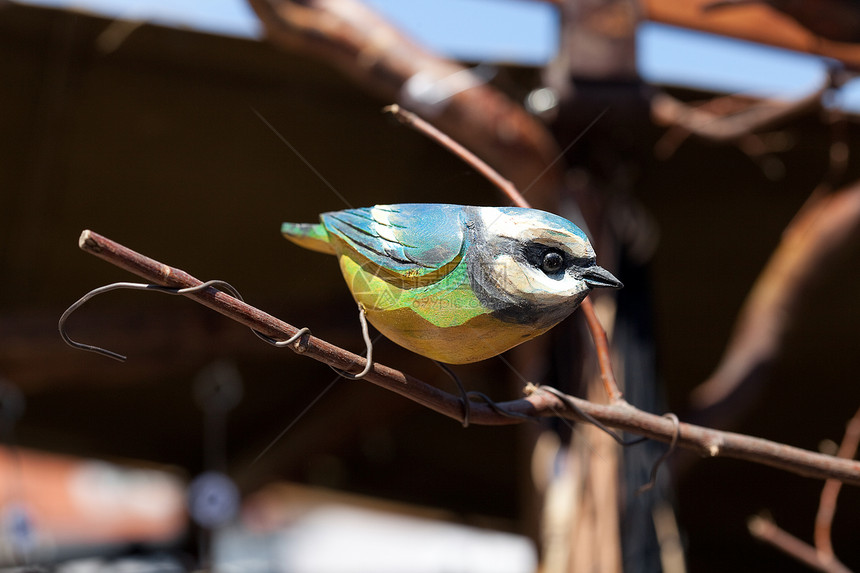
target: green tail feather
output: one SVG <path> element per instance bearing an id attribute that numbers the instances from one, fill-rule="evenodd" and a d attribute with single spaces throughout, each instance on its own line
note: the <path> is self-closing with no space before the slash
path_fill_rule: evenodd
<path id="1" fill-rule="evenodd" d="M 328 254 L 336 254 L 330 243 L 329 236 L 326 230 L 322 224 L 309 224 L 283 223 L 281 229 L 281 233 L 289 240 L 302 247 L 312 250 Z"/>

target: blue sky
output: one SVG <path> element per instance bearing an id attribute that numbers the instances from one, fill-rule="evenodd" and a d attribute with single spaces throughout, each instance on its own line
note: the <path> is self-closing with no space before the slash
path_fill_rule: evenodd
<path id="1" fill-rule="evenodd" d="M 639 67 L 642 77 L 654 83 L 676 85 L 770 97 L 795 98 L 815 89 L 824 77 L 824 64 L 816 57 L 654 24 L 641 26 L 638 41 Z M 558 39 L 555 11 L 549 4 L 522 0 L 366 0 L 420 42 L 446 55 L 471 61 L 499 62 L 504 61 L 537 64 L 547 61 L 555 51 Z M 244 0 L 18 0 L 25 3 L 76 8 L 115 17 L 147 20 L 160 24 L 193 28 L 209 32 L 248 37 L 259 37 L 259 28 L 256 18 Z M 860 112 L 860 82 L 852 82 L 842 92 L 838 105 Z"/>

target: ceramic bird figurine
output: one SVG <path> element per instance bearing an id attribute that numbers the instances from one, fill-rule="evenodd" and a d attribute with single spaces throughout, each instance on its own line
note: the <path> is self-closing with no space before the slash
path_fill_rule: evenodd
<path id="1" fill-rule="evenodd" d="M 397 204 L 322 213 L 319 224 L 283 223 L 282 232 L 286 238 L 303 247 L 337 256 L 344 277 L 356 301 L 365 308 L 367 318 L 384 336 L 412 351 L 444 363 L 459 364 L 474 362 L 495 356 L 550 329 L 573 312 L 594 287 L 621 288 L 621 283 L 606 270 L 596 264 L 594 250 L 584 232 L 565 218 L 539 210 L 513 207 L 481 207 L 444 204 Z"/>

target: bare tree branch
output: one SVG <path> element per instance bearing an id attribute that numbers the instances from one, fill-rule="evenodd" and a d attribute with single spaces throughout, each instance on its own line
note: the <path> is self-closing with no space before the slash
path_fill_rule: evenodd
<path id="1" fill-rule="evenodd" d="M 810 287 L 832 264 L 835 257 L 840 254 L 860 230 L 860 181 L 831 194 L 816 194 L 798 214 L 784 233 L 781 241 L 753 287 L 741 311 L 731 338 L 720 363 L 710 378 L 694 390 L 691 396 L 691 404 L 696 410 L 697 421 L 709 425 L 709 420 L 731 421 L 739 413 L 738 401 L 730 399 L 755 391 L 764 378 L 764 374 L 778 354 L 789 323 Z"/>
<path id="2" fill-rule="evenodd" d="M 837 500 L 842 484 L 837 480 L 827 480 L 822 490 L 815 522 L 814 536 L 815 546 L 821 556 L 821 560 L 835 559 L 831 538 L 832 521 L 835 515 Z M 853 459 L 856 455 L 860 439 L 860 410 L 858 410 L 847 424 L 843 439 L 837 453 L 838 458 Z"/>
<path id="3" fill-rule="evenodd" d="M 760 463 L 812 478 L 833 478 L 852 485 L 860 485 L 860 463 L 800 449 L 758 438 L 681 423 L 677 430 L 678 446 L 695 451 L 704 456 L 724 456 Z M 584 412 L 608 426 L 669 443 L 676 437 L 676 424 L 668 418 L 641 411 L 623 401 L 608 405 L 596 404 L 573 397 L 560 398 L 537 387 L 529 387 L 529 395 L 524 399 L 501 403 L 497 406 L 509 412 L 536 417 L 556 416 L 583 422 L 580 413 L 566 405 L 567 400 Z M 202 282 L 184 271 L 156 261 L 93 232 L 88 230 L 82 233 L 79 244 L 82 249 L 155 284 L 180 288 L 197 286 Z M 462 409 L 460 399 L 398 370 L 375 363 L 366 380 L 403 396 L 449 417 L 460 420 Z M 219 290 L 207 289 L 186 296 L 236 321 L 276 339 L 288 339 L 300 330 Z M 364 367 L 364 359 L 316 337 L 304 336 L 291 347 L 294 351 L 334 367 L 346 370 Z M 504 415 L 485 404 L 473 403 L 471 418 L 472 424 L 497 425 L 517 423 L 523 420 Z"/>
<path id="4" fill-rule="evenodd" d="M 770 544 L 798 560 L 818 570 L 830 573 L 850 573 L 849 569 L 835 556 L 831 540 L 831 529 L 838 496 L 843 484 L 838 480 L 828 479 L 824 484 L 815 521 L 814 538 L 814 547 L 780 528 L 772 519 L 760 516 L 751 518 L 748 525 L 752 535 Z M 856 454 L 860 440 L 860 411 L 859 409 L 848 423 L 837 456 L 844 459 L 852 459 Z"/>
<path id="5" fill-rule="evenodd" d="M 394 104 L 384 108 L 384 111 L 391 113 L 399 122 L 418 131 L 438 143 L 452 153 L 456 155 L 487 179 L 506 195 L 513 204 L 519 207 L 527 208 L 531 206 L 512 183 L 501 176 L 498 172 L 459 143 L 417 115 Z"/>
<path id="6" fill-rule="evenodd" d="M 647 19 L 666 24 L 760 43 L 823 56 L 840 61 L 852 70 L 860 69 L 860 46 L 856 42 L 856 28 L 854 42 L 846 42 L 842 32 L 834 33 L 834 28 L 850 28 L 857 19 L 856 2 L 839 2 L 799 0 L 795 1 L 772 0 L 753 2 L 734 2 L 735 6 L 719 10 L 705 10 L 707 6 L 714 3 L 709 0 L 644 0 L 644 7 Z M 797 12 L 790 16 L 794 10 L 777 10 L 793 6 L 805 6 L 815 15 L 814 20 L 819 23 L 829 22 L 828 33 L 804 17 L 797 19 Z M 840 41 L 836 41 L 817 35 L 822 33 Z"/>
<path id="7" fill-rule="evenodd" d="M 837 560 L 824 561 L 813 547 L 779 527 L 771 518 L 756 516 L 749 520 L 748 526 L 751 534 L 758 539 L 770 544 L 812 568 L 825 573 L 852 573 L 849 569 Z"/>
<path id="8" fill-rule="evenodd" d="M 735 141 L 754 132 L 764 130 L 789 121 L 800 115 L 821 108 L 822 95 L 832 87 L 829 79 L 814 92 L 794 101 L 774 100 L 761 100 L 733 95 L 719 97 L 697 107 L 683 102 L 666 93 L 656 93 L 651 101 L 651 111 L 656 123 L 675 127 L 713 142 L 724 143 Z"/>
<path id="9" fill-rule="evenodd" d="M 528 189 L 536 204 L 551 210 L 563 180 L 563 168 L 557 162 L 560 152 L 551 134 L 539 121 L 477 74 L 457 63 L 438 56 L 418 45 L 367 6 L 356 0 L 247 0 L 261 20 L 268 39 L 280 47 L 309 54 L 335 67 L 384 101 L 394 101 L 419 112 L 440 129 L 474 151 L 501 172 L 520 189 Z"/>

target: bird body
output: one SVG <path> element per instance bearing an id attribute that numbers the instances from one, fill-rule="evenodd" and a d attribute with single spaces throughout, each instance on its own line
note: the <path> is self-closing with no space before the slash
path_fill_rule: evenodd
<path id="1" fill-rule="evenodd" d="M 435 360 L 454 364 L 469 363 L 492 357 L 548 330 L 569 315 L 594 287 L 621 287 L 621 283 L 606 270 L 596 265 L 593 248 L 584 233 L 565 218 L 537 210 L 512 207 L 478 207 L 443 204 L 398 204 L 322 213 L 319 224 L 283 223 L 281 232 L 297 245 L 337 256 L 343 275 L 356 301 L 365 308 L 368 320 L 388 338 L 406 348 Z"/>

